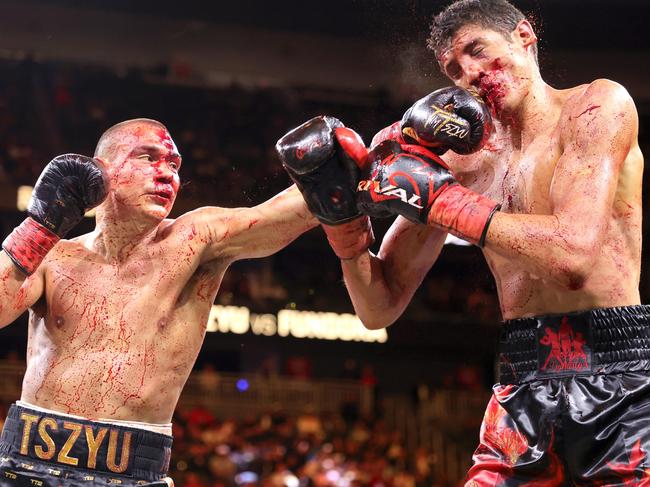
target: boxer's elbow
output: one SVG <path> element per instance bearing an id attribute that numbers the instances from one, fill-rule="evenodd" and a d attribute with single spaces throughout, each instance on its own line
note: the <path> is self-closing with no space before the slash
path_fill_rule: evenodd
<path id="1" fill-rule="evenodd" d="M 12 306 L 0 306 L 0 329 L 4 328 L 13 323 L 25 310 L 21 308 L 15 308 Z"/>
<path id="2" fill-rule="evenodd" d="M 370 303 L 365 307 L 355 306 L 355 310 L 362 324 L 369 330 L 376 330 L 386 328 L 396 322 L 402 314 L 406 306 L 402 306 L 398 303 L 388 299 L 384 301 L 382 306 L 377 306 L 376 302 Z"/>
<path id="3" fill-rule="evenodd" d="M 396 321 L 397 318 L 391 319 L 386 319 L 386 314 L 379 314 L 371 315 L 367 314 L 356 313 L 365 328 L 369 330 L 377 330 L 381 329 L 386 328 Z"/>

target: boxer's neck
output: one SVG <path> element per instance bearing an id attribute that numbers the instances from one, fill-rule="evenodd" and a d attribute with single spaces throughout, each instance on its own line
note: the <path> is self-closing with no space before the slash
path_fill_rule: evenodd
<path id="1" fill-rule="evenodd" d="M 504 116 L 500 122 L 509 135 L 513 146 L 520 149 L 530 144 L 538 134 L 543 133 L 545 127 L 554 119 L 553 114 L 560 105 L 558 101 L 557 90 L 545 83 L 541 77 L 537 76 L 532 79 L 528 92 L 515 110 Z"/>
<path id="2" fill-rule="evenodd" d="M 91 248 L 109 261 L 119 262 L 127 259 L 134 249 L 154 239 L 161 220 L 126 218 L 118 218 L 114 215 L 98 209 L 96 216 L 96 226 L 90 241 Z"/>

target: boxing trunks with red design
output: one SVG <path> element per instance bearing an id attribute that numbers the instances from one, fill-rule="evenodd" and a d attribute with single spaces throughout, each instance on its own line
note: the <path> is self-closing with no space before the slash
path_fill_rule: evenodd
<path id="1" fill-rule="evenodd" d="M 499 346 L 499 383 L 495 385 L 481 426 L 480 443 L 473 456 L 473 463 L 466 480 L 466 486 L 533 486 L 540 487 L 563 486 L 650 486 L 650 306 L 639 305 L 512 320 L 504 323 Z"/>
<path id="2" fill-rule="evenodd" d="M 10 407 L 0 439 L 0 486 L 63 487 L 110 485 L 133 486 L 169 486 L 164 480 L 168 468 L 172 442 L 172 437 L 143 429 L 126 427 L 112 423 L 97 422 L 20 406 L 15 404 Z"/>

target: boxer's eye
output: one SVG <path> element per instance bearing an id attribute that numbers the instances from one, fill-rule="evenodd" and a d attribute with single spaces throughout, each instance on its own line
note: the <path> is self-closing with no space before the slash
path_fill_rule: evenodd
<path id="1" fill-rule="evenodd" d="M 143 154 L 137 157 L 137 158 L 141 160 L 145 160 L 149 162 L 153 162 L 154 161 L 153 157 L 149 154 Z"/>
<path id="2" fill-rule="evenodd" d="M 172 170 L 177 171 L 178 171 L 178 164 L 176 162 L 170 161 L 169 164 L 169 166 Z"/>

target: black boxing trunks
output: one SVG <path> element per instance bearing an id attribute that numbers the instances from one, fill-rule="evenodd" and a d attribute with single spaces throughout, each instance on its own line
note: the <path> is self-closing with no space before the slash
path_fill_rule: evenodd
<path id="1" fill-rule="evenodd" d="M 480 444 L 473 456 L 473 465 L 468 474 L 465 486 L 504 486 L 650 486 L 650 306 L 639 305 L 512 320 L 504 323 L 499 346 L 499 383 L 495 385 L 481 426 Z"/>
<path id="2" fill-rule="evenodd" d="M 38 409 L 34 409 L 14 404 L 10 408 L 0 439 L 0 486 L 65 487 L 108 485 L 135 486 L 155 486 L 166 487 L 170 484 L 164 480 L 168 469 L 172 442 L 172 437 L 143 429 L 123 426 L 108 422 L 97 422 Z"/>

